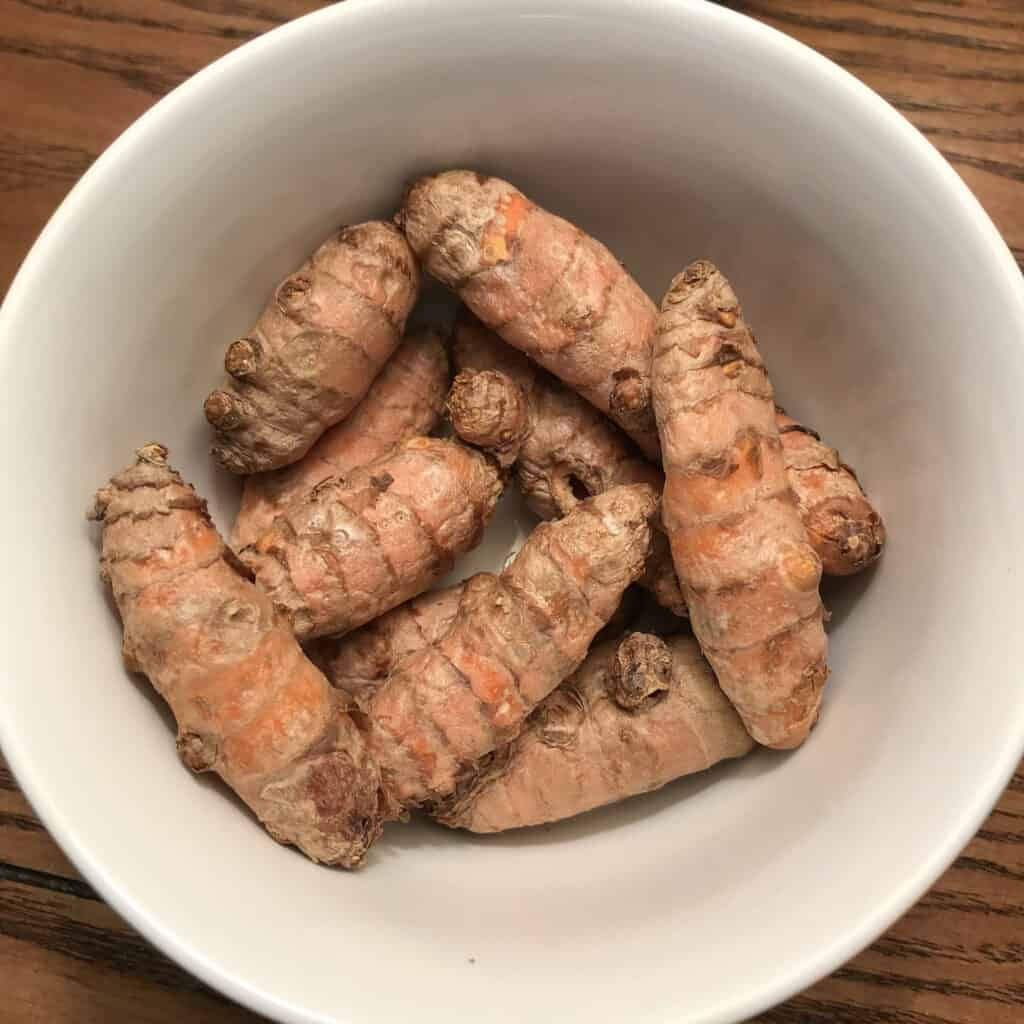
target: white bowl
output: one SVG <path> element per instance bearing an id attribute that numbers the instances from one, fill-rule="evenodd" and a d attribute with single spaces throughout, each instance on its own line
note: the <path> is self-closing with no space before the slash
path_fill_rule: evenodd
<path id="1" fill-rule="evenodd" d="M 1019 581 L 1024 309 L 1020 277 L 996 231 L 953 171 L 902 118 L 843 71 L 783 36 L 712 5 L 661 0 L 351 0 L 262 37 L 206 69 L 143 117 L 90 170 L 47 227 L 9 293 L 2 315 L 3 608 L 7 639 L 0 695 L 0 739 L 19 780 L 50 830 L 97 890 L 159 947 L 227 995 L 281 1021 L 738 1021 L 800 990 L 866 945 L 922 894 L 978 827 L 1022 752 L 1024 704 L 1016 646 L 1022 615 Z M 118 624 L 97 577 L 95 532 L 82 515 L 91 493 L 147 439 L 163 439 L 226 526 L 235 487 L 210 465 L 200 401 L 219 376 L 224 344 L 249 326 L 273 285 L 337 224 L 389 213 L 410 175 L 460 164 L 499 174 L 606 241 L 656 297 L 685 262 L 710 255 L 735 281 L 785 402 L 842 448 L 883 510 L 892 541 L 876 573 L 831 589 L 833 677 L 821 725 L 795 755 L 761 755 L 559 827 L 481 840 L 424 825 L 390 826 L 363 873 L 323 869 L 272 843 L 217 783 L 192 778 L 177 762 L 166 712 L 121 666 Z M 483 559 L 497 562 L 514 528 L 497 527 Z"/>

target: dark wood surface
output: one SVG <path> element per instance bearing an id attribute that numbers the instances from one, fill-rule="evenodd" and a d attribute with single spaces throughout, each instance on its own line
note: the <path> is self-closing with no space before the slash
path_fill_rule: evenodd
<path id="1" fill-rule="evenodd" d="M 320 5 L 306 0 L 0 0 L 0 293 L 4 293 L 33 239 L 68 190 L 104 147 L 159 97 L 214 58 L 280 23 Z M 735 0 L 730 5 L 796 37 L 845 66 L 897 107 L 933 141 L 976 193 L 1024 266 L 1024 0 Z M 1019 1024 L 1024 1021 L 1024 764 L 980 832 L 928 895 L 871 948 L 805 993 L 757 1019 L 763 1024 Z M 206 989 L 155 951 L 96 896 L 53 843 L 0 761 L 0 1018 L 5 1024 L 134 1021 L 163 1024 L 191 1018 L 216 1024 L 258 1019 Z"/>

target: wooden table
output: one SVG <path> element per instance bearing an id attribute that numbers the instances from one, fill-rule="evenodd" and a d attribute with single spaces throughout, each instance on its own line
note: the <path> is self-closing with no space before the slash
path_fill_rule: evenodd
<path id="1" fill-rule="evenodd" d="M 229 49 L 320 4 L 298 0 L 0 0 L 0 293 L 4 293 L 35 235 L 78 177 L 111 141 L 162 94 Z M 980 198 L 1024 266 L 1024 0 L 736 0 L 730 5 L 801 39 L 852 71 L 900 110 L 940 148 Z M 929 894 L 869 950 L 803 994 L 757 1019 L 763 1024 L 1020 1024 L 1024 1019 L 1024 765 L 981 831 Z M 193 1018 L 215 1024 L 258 1019 L 206 989 L 156 952 L 97 897 L 54 844 L 0 762 L 0 1019 L 7 1023 L 170 1022 Z"/>

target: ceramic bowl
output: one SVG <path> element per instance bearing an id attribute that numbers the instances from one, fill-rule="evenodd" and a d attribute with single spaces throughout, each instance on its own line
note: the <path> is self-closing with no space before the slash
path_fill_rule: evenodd
<path id="1" fill-rule="evenodd" d="M 662 0 L 352 0 L 276 30 L 215 63 L 158 104 L 98 159 L 47 226 L 8 294 L 0 323 L 0 456 L 9 495 L 2 505 L 4 662 L 0 688 L 0 742 L 44 824 L 101 894 L 151 941 L 214 987 L 270 1017 L 289 1022 L 615 1021 L 707 1024 L 739 1021 L 811 984 L 870 942 L 927 889 L 981 823 L 1021 754 L 1024 713 L 1020 666 L 1021 481 L 1024 308 L 1020 275 L 991 222 L 951 168 L 900 115 L 832 63 L 772 30 L 710 4 Z M 193 777 L 177 761 L 167 712 L 121 665 L 119 624 L 97 576 L 97 530 L 83 518 L 90 495 L 148 439 L 162 439 L 227 528 L 238 488 L 211 464 L 201 399 L 220 378 L 224 345 L 250 326 L 274 285 L 338 224 L 391 214 L 409 177 L 457 165 L 501 175 L 606 242 L 655 297 L 690 259 L 712 257 L 736 284 L 784 403 L 841 449 L 883 511 L 891 542 L 877 570 L 829 589 L 833 672 L 821 722 L 800 751 L 764 753 L 559 826 L 481 839 L 422 824 L 390 827 L 361 873 L 324 869 L 273 843 L 217 782 Z M 464 570 L 498 564 L 523 526 L 509 508 Z"/>

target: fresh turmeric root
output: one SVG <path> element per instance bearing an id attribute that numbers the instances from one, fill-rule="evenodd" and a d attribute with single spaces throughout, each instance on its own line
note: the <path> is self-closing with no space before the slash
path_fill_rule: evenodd
<path id="1" fill-rule="evenodd" d="M 463 440 L 487 451 L 505 467 L 514 465 L 517 483 L 530 509 L 543 520 L 561 517 L 571 511 L 580 501 L 615 486 L 644 483 L 661 492 L 664 474 L 639 453 L 630 439 L 597 410 L 473 318 L 462 315 L 456 322 L 453 334 L 453 359 L 459 372 L 448 398 L 446 409 L 455 433 Z M 666 538 L 659 528 L 652 537 L 651 554 L 641 583 L 668 609 L 685 617 L 686 611 Z"/>
<path id="2" fill-rule="evenodd" d="M 777 408 L 776 413 L 789 478 L 810 542 L 820 556 L 825 574 L 841 576 L 857 573 L 879 559 L 885 542 L 885 529 L 881 518 L 863 491 L 853 470 L 841 460 L 838 451 L 825 445 L 817 433 L 802 425 Z"/>
<path id="3" fill-rule="evenodd" d="M 192 771 L 216 771 L 250 807 L 277 841 L 294 844 L 314 860 L 350 867 L 360 864 L 385 821 L 401 817 L 406 807 L 448 795 L 465 768 L 514 735 L 529 711 L 581 662 L 594 635 L 613 616 L 622 593 L 642 567 L 657 497 L 646 487 L 619 488 L 583 505 L 564 520 L 537 528 L 501 576 L 476 576 L 461 593 L 456 623 L 438 641 L 405 659 L 369 702 L 367 734 L 361 733 L 348 713 L 348 700 L 305 658 L 287 624 L 266 594 L 250 582 L 211 524 L 204 502 L 167 464 L 167 449 L 152 443 L 139 451 L 137 461 L 98 492 L 90 517 L 103 523 L 102 574 L 110 582 L 123 623 L 125 662 L 132 671 L 145 671 L 178 720 L 178 751 Z"/>
<path id="4" fill-rule="evenodd" d="M 457 614 L 465 585 L 461 583 L 454 586 L 418 596 L 342 637 L 325 637 L 311 643 L 307 648 L 307 654 L 324 673 L 330 683 L 353 698 L 361 708 L 367 707 L 370 700 L 404 658 L 439 641 L 452 625 Z"/>
<path id="5" fill-rule="evenodd" d="M 346 479 L 329 478 L 318 485 L 304 501 L 285 510 L 254 545 L 241 549 L 239 556 L 252 569 L 257 583 L 286 615 L 300 640 L 350 631 L 429 588 L 452 567 L 455 559 L 478 544 L 503 488 L 497 467 L 481 454 L 453 441 L 417 437 L 408 439 L 380 459 L 353 471 Z"/>
<path id="6" fill-rule="evenodd" d="M 442 339 L 435 331 L 423 330 L 409 336 L 389 360 L 361 402 L 349 416 L 323 434 L 304 457 L 287 467 L 249 476 L 245 481 L 240 508 L 230 542 L 236 550 L 254 543 L 272 524 L 275 517 L 306 496 L 317 484 L 331 476 L 341 476 L 386 454 L 393 446 L 406 438 L 430 433 L 441 416 L 449 381 L 448 359 Z"/>
<path id="7" fill-rule="evenodd" d="M 405 658 L 370 700 L 366 709 L 370 750 L 379 762 L 386 791 L 406 807 L 441 800 L 454 790 L 458 778 L 484 755 L 514 738 L 532 709 L 583 661 L 592 639 L 615 612 L 625 588 L 641 574 L 650 542 L 650 520 L 657 508 L 656 494 L 644 485 L 614 488 L 585 502 L 561 520 L 540 524 L 501 575 L 481 574 L 467 581 L 453 625 L 438 642 Z"/>
<path id="8" fill-rule="evenodd" d="M 575 226 L 535 205 L 509 183 L 462 169 L 419 179 L 409 187 L 397 219 L 413 249 L 429 272 L 459 294 L 468 307 L 510 344 L 527 354 L 617 421 L 650 458 L 658 455 L 658 442 L 650 400 L 650 343 L 658 312 L 652 302 L 607 248 Z"/>
<path id="9" fill-rule="evenodd" d="M 465 581 L 450 587 L 418 596 L 346 635 L 321 638 L 305 646 L 306 654 L 323 672 L 331 684 L 351 696 L 359 707 L 366 709 L 372 697 L 407 656 L 440 641 L 454 623 L 466 585 Z M 619 607 L 594 639 L 598 644 L 607 635 L 620 636 L 637 617 L 642 606 L 638 591 L 632 586 L 626 590 Z"/>
<path id="10" fill-rule="evenodd" d="M 786 473 L 770 381 L 731 286 L 712 263 L 698 260 L 675 278 L 663 302 L 654 347 L 652 374 L 653 396 L 666 473 L 662 513 L 695 633 L 722 686 L 756 741 L 785 749 L 801 744 L 816 719 L 827 674 L 824 613 L 818 590 L 822 562 L 808 541 Z"/>
<path id="11" fill-rule="evenodd" d="M 238 794 L 279 842 L 294 844 L 313 860 L 353 867 L 361 861 L 391 810 L 381 791 L 379 771 L 346 710 L 346 700 L 304 656 L 287 623 L 277 614 L 269 598 L 246 578 L 210 522 L 204 503 L 167 463 L 167 450 L 151 443 L 138 451 L 137 461 L 98 492 L 91 517 L 103 523 L 102 574 L 110 584 L 123 622 L 125 662 L 131 670 L 144 672 L 169 705 L 178 723 L 177 748 L 185 764 L 195 772 L 215 771 Z"/>
<path id="12" fill-rule="evenodd" d="M 454 431 L 464 441 L 487 451 L 504 466 L 514 466 L 517 483 L 530 508 L 544 520 L 564 515 L 584 498 L 621 484 L 645 482 L 662 492 L 664 473 L 640 455 L 631 442 L 612 422 L 474 319 L 461 317 L 454 327 L 453 354 L 458 374 L 448 397 L 447 412 Z M 885 537 L 880 518 L 857 483 L 853 471 L 840 462 L 837 455 L 779 410 L 777 414 L 788 478 L 811 543 L 823 561 L 824 572 L 843 576 L 860 570 L 878 557 Z M 661 604 L 678 615 L 687 615 L 667 539 L 659 529 L 653 536 L 651 555 L 642 582 Z"/>
<path id="13" fill-rule="evenodd" d="M 218 434 L 213 454 L 224 467 L 239 474 L 272 470 L 300 460 L 323 432 L 352 412 L 401 340 L 406 319 L 418 295 L 419 272 L 415 258 L 401 233 L 390 223 L 373 221 L 345 228 L 322 244 L 303 267 L 284 281 L 250 333 L 228 346 L 224 366 L 232 379 L 227 388 L 212 392 L 205 401 L 205 415 Z"/>
<path id="14" fill-rule="evenodd" d="M 721 760 L 746 755 L 754 745 L 733 708 L 722 693 L 695 640 L 685 635 L 664 640 L 642 632 L 596 646 L 577 671 L 537 707 L 515 739 L 489 756 L 459 784 L 454 794 L 431 809 L 433 816 L 445 825 L 478 833 L 492 833 L 561 820 L 660 787 L 677 778 L 706 769 Z"/>

